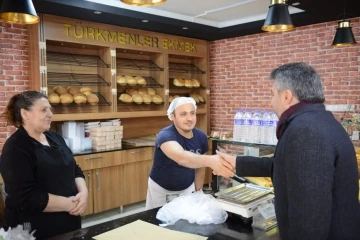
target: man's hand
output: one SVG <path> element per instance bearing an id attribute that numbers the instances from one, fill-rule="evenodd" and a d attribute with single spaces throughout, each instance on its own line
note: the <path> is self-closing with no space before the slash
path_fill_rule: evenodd
<path id="1" fill-rule="evenodd" d="M 218 155 L 212 155 L 212 160 L 209 167 L 218 175 L 220 175 L 228 178 L 234 176 L 234 169 L 230 163 L 223 159 Z"/>
<path id="2" fill-rule="evenodd" d="M 236 169 L 236 157 L 225 153 L 221 152 L 217 150 L 216 151 L 217 155 L 218 155 L 231 165 L 233 169 Z"/>
<path id="3" fill-rule="evenodd" d="M 76 196 L 72 198 L 72 201 L 75 203 L 77 203 L 76 207 L 70 211 L 70 214 L 73 215 L 77 216 L 81 214 L 85 211 L 87 204 L 88 192 L 86 191 L 80 191 Z"/>

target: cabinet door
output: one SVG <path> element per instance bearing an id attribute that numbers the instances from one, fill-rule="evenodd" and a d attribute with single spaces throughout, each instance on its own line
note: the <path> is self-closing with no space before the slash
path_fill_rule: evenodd
<path id="1" fill-rule="evenodd" d="M 115 208 L 123 205 L 124 191 L 124 181 L 123 166 L 114 166 L 112 167 L 102 168 L 93 170 L 93 175 L 92 179 L 94 200 L 94 213 L 96 213 Z"/>
<path id="2" fill-rule="evenodd" d="M 92 171 L 83 171 L 85 177 L 86 185 L 88 189 L 88 197 L 87 206 L 86 210 L 82 213 L 82 216 L 88 215 L 93 213 L 93 193 L 92 184 L 92 180 L 93 174 L 92 176 Z"/>
<path id="3" fill-rule="evenodd" d="M 124 165 L 124 187 L 125 193 L 124 200 L 124 204 L 129 204 L 145 200 L 146 198 L 148 183 L 148 178 L 149 174 L 152 164 L 151 160 L 144 161 L 131 163 L 129 163 Z"/>
<path id="4" fill-rule="evenodd" d="M 83 170 L 88 170 L 95 169 L 117 165 L 118 165 L 122 164 L 117 162 L 114 156 L 114 152 L 105 152 L 103 153 L 97 153 L 85 155 L 81 155 L 77 156 L 74 157 L 77 163 L 81 168 Z"/>

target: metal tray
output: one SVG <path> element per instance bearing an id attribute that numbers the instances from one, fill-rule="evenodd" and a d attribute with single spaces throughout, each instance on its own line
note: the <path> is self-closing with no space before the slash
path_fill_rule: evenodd
<path id="1" fill-rule="evenodd" d="M 270 188 L 262 187 L 257 185 L 245 183 L 246 184 L 241 184 L 224 190 L 217 193 L 214 195 L 219 198 L 240 204 L 246 204 L 266 195 L 272 193 L 272 189 Z"/>

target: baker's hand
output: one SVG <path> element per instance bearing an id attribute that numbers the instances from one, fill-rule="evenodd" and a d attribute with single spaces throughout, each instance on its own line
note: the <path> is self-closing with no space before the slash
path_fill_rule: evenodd
<path id="1" fill-rule="evenodd" d="M 78 204 L 77 205 L 74 209 L 73 208 L 70 212 L 71 215 L 73 215 L 77 216 L 81 214 L 85 211 L 87 205 L 88 193 L 87 191 L 82 191 L 72 198 L 73 203 L 74 202 Z"/>
<path id="2" fill-rule="evenodd" d="M 226 177 L 233 177 L 234 175 L 234 169 L 230 163 L 223 159 L 218 155 L 214 155 L 210 157 L 212 157 L 212 160 L 209 167 L 218 175 L 220 175 Z"/>
<path id="3" fill-rule="evenodd" d="M 232 156 L 232 155 L 221 152 L 217 150 L 216 151 L 217 155 L 218 155 L 231 165 L 233 169 L 236 169 L 236 156 Z"/>

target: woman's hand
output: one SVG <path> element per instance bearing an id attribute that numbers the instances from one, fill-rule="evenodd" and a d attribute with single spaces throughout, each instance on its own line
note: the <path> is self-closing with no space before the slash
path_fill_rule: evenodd
<path id="1" fill-rule="evenodd" d="M 85 210 L 87 206 L 88 191 L 86 190 L 87 191 L 82 191 L 77 194 L 76 196 L 72 197 L 72 202 L 78 205 L 74 208 L 69 212 L 71 215 L 79 216 L 78 215 L 82 214 Z"/>

